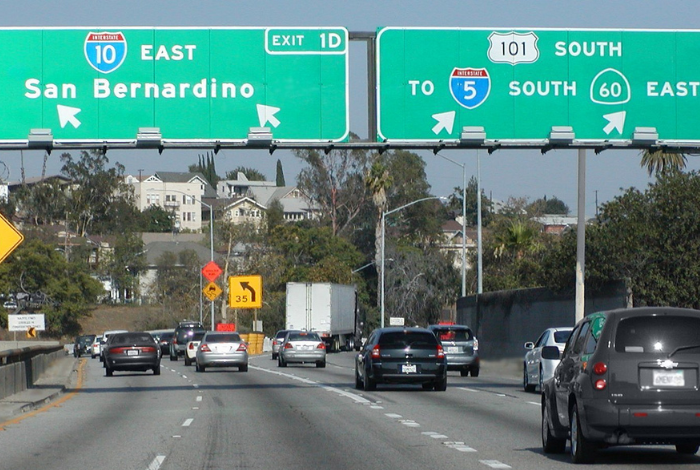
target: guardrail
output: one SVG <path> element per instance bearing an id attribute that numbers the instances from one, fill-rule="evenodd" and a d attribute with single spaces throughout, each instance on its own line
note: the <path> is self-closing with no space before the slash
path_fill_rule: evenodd
<path id="1" fill-rule="evenodd" d="M 50 346 L 32 346 L 0 351 L 0 399 L 2 399 L 30 388 L 57 358 L 65 355 L 64 347 L 60 345 Z"/>

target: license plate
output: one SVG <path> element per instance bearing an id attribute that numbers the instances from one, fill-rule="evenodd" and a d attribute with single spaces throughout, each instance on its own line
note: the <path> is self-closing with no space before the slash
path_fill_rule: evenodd
<path id="1" fill-rule="evenodd" d="M 684 370 L 675 370 L 671 371 L 659 370 L 653 370 L 653 385 L 656 386 L 677 387 L 681 387 L 685 386 L 684 374 Z"/>
<path id="2" fill-rule="evenodd" d="M 459 347 L 455 346 L 450 346 L 452 347 L 447 347 L 445 352 L 449 354 L 455 354 L 459 352 Z"/>
<path id="3" fill-rule="evenodd" d="M 402 367 L 401 372 L 405 374 L 408 374 L 417 373 L 417 366 L 414 364 L 403 364 Z"/>
<path id="4" fill-rule="evenodd" d="M 139 354 L 139 351 L 137 350 L 127 350 L 126 353 L 129 356 L 135 356 Z"/>

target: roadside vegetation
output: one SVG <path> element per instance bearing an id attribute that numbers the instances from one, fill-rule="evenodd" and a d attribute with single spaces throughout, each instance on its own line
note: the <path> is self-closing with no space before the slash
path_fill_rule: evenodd
<path id="1" fill-rule="evenodd" d="M 404 316 L 409 324 L 425 324 L 438 321 L 444 308 L 455 303 L 460 291 L 461 273 L 440 249 L 444 240 L 441 225 L 462 213 L 462 188 L 456 187 L 446 204 L 433 196 L 425 174 L 425 163 L 419 155 L 405 151 L 388 151 L 380 154 L 362 150 L 332 150 L 327 153 L 310 150 L 294 154 L 306 164 L 295 183 L 324 214 L 319 220 L 284 224 L 280 204 L 270 205 L 263 229 L 231 224 L 215 217 L 214 250 L 226 257 L 238 243 L 247 247 L 242 261 L 225 263 L 225 275 L 262 274 L 266 299 L 260 311 L 227 309 L 225 292 L 216 302 L 217 313 L 240 325 L 250 325 L 254 316 L 271 332 L 283 326 L 285 284 L 290 281 L 356 283 L 367 329 L 379 324 L 378 309 L 381 214 L 425 197 L 429 199 L 387 216 L 385 256 L 386 312 Z M 138 275 L 146 263 L 141 232 L 171 232 L 174 223 L 166 210 L 156 207 L 138 213 L 121 164 L 110 165 L 105 153 L 83 151 L 78 155 L 62 154 L 62 175 L 72 182 L 70 191 L 52 181 L 19 189 L 0 208 L 5 217 L 21 220 L 25 241 L 0 266 L 0 297 L 23 292 L 37 300 L 27 306 L 47 314 L 47 335 L 55 337 L 79 333 L 80 323 L 98 303 L 106 301 L 100 279 L 110 279 L 116 289 L 138 295 Z M 613 280 L 626 280 L 636 305 L 671 305 L 699 308 L 700 266 L 696 261 L 700 240 L 700 175 L 681 171 L 684 158 L 649 155 L 644 165 L 657 175 L 656 182 L 643 190 L 633 188 L 602 206 L 597 217 L 586 229 L 586 282 L 589 289 Z M 482 204 L 484 291 L 540 287 L 574 292 L 576 237 L 575 226 L 561 235 L 545 234 L 532 217 L 548 214 L 569 215 L 569 207 L 555 197 L 532 200 L 512 198 L 496 211 L 491 200 L 478 193 L 474 177 L 467 185 L 467 226 L 475 228 L 478 196 Z M 181 318 L 198 318 L 200 293 L 200 263 L 194 252 L 165 253 L 159 261 L 151 312 L 139 322 L 145 328 L 168 328 Z M 214 184 L 222 177 L 217 175 L 214 155 L 209 152 L 189 167 Z M 87 235 L 104 237 L 114 249 L 109 255 L 96 259 Z M 250 179 L 270 179 L 251 168 L 236 168 L 223 176 L 230 179 L 241 171 Z M 476 269 L 468 270 L 467 295 L 476 293 Z M 282 164 L 278 161 L 276 182 L 285 185 Z M 0 327 L 6 328 L 7 311 L 1 311 Z M 470 265 L 476 267 L 476 250 L 469 253 Z"/>

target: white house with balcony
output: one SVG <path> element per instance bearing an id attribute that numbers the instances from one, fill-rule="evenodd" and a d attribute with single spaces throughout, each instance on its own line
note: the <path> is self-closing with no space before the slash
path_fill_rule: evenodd
<path id="1" fill-rule="evenodd" d="M 208 220 L 209 209 L 201 201 L 206 198 L 215 198 L 215 191 L 201 173 L 179 172 L 158 172 L 152 175 L 127 176 L 125 181 L 133 187 L 137 205 L 140 211 L 144 211 L 148 207 L 155 205 L 159 206 L 166 210 L 171 212 L 175 221 L 175 227 L 180 230 L 187 230 L 200 233 L 203 223 L 203 219 Z M 203 217 L 203 208 L 208 218 Z"/>

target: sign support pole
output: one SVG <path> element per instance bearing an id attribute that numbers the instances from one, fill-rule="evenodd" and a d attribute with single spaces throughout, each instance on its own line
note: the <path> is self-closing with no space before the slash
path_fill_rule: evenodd
<path id="1" fill-rule="evenodd" d="M 585 188 L 586 166 L 586 149 L 578 149 L 578 182 L 577 247 L 576 276 L 576 290 L 575 321 L 577 322 L 584 318 L 585 311 L 585 296 L 584 285 L 585 263 Z"/>

